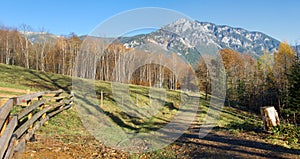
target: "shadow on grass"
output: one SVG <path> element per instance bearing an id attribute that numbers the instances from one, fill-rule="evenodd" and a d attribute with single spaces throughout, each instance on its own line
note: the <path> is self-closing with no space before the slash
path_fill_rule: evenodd
<path id="1" fill-rule="evenodd" d="M 91 107 L 95 108 L 97 111 L 101 112 L 109 118 L 116 124 L 120 127 L 126 129 L 130 131 L 138 132 L 142 130 L 142 129 L 148 131 L 155 131 L 159 129 L 168 122 L 164 119 L 163 118 L 155 117 L 154 118 L 158 119 L 162 122 L 153 122 L 148 118 L 146 118 L 146 122 L 144 119 L 137 117 L 128 115 L 127 113 L 121 111 L 119 112 L 112 112 L 108 110 L 105 110 L 96 105 L 88 100 L 87 99 L 85 96 L 86 95 L 81 95 L 75 94 L 75 98 L 86 104 Z M 85 107 L 83 107 L 88 114 L 92 115 L 95 114 Z"/>
<path id="2" fill-rule="evenodd" d="M 51 90 L 61 89 L 67 92 L 70 92 L 70 89 L 72 85 L 71 77 L 69 78 L 66 77 L 64 78 L 51 77 L 49 74 L 45 73 L 38 73 L 34 71 L 30 70 L 28 72 L 36 77 L 37 78 L 26 79 L 34 83 L 30 86 L 32 86 L 44 89 Z"/>
<path id="3" fill-rule="evenodd" d="M 178 139 L 178 144 L 186 143 L 187 144 L 191 144 L 197 147 L 213 151 L 215 154 L 219 154 L 224 153 L 224 155 L 232 154 L 231 157 L 234 158 L 236 154 L 243 156 L 253 157 L 258 158 L 262 157 L 273 158 L 282 158 L 281 155 L 284 154 L 290 155 L 289 154 L 295 155 L 300 155 L 300 150 L 294 149 L 290 149 L 280 146 L 278 146 L 262 142 L 231 137 L 209 133 L 206 137 L 202 138 L 198 138 L 198 134 L 192 135 L 185 135 L 185 138 Z M 201 157 L 206 156 L 212 154 L 206 154 L 206 151 L 194 151 L 191 153 L 191 157 L 196 157 L 194 156 Z"/>
<path id="4" fill-rule="evenodd" d="M 169 102 L 165 101 L 165 105 L 164 106 L 168 108 L 170 110 L 179 110 L 179 107 L 177 106 L 175 106 L 173 102 Z"/>
<path id="5" fill-rule="evenodd" d="M 227 125 L 226 127 L 228 127 L 225 129 L 230 130 L 232 129 L 244 131 L 245 132 L 249 132 L 254 131 L 256 133 L 263 133 L 263 131 L 262 126 L 258 125 L 255 124 L 251 122 L 246 121 L 243 123 L 238 123 L 234 122 Z"/>

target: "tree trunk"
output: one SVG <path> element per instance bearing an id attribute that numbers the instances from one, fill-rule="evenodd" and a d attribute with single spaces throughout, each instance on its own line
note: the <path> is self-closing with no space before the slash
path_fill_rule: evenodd
<path id="1" fill-rule="evenodd" d="M 9 64 L 10 59 L 10 55 L 9 42 L 9 36 L 7 32 L 6 41 L 6 51 L 5 64 Z"/>

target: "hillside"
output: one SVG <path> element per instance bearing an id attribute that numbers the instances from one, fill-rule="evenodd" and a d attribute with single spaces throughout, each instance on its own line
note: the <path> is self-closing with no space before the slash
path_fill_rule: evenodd
<path id="1" fill-rule="evenodd" d="M 160 150 L 147 153 L 129 154 L 122 151 L 112 149 L 96 141 L 84 127 L 76 111 L 77 107 L 68 110 L 51 119 L 48 125 L 44 126 L 36 135 L 36 140 L 27 144 L 24 153 L 20 155 L 23 158 L 42 158 L 50 156 L 54 158 L 81 158 L 85 157 L 102 158 L 169 158 L 196 158 L 200 157 L 229 158 L 253 158 L 257 157 L 274 158 L 282 157 L 287 158 L 294 158 L 300 153 L 295 145 L 286 145 L 286 142 L 281 139 L 269 137 L 261 131 L 262 122 L 257 115 L 235 108 L 225 106 L 222 111 L 219 121 L 217 125 L 212 132 L 202 139 L 197 137 L 198 129 L 208 109 L 208 103 L 202 99 L 199 108 L 199 113 L 196 119 L 190 127 L 189 130 L 174 143 Z M 176 114 L 179 101 L 179 92 L 173 91 L 167 91 L 167 102 L 164 107 L 159 113 L 149 120 L 141 120 L 124 115 L 117 106 L 109 93 L 111 90 L 111 84 L 107 82 L 96 81 L 96 91 L 105 90 L 104 105 L 102 109 L 106 111 L 110 118 L 115 122 L 115 126 L 119 126 L 125 131 L 129 132 L 138 130 L 143 131 L 156 130 L 165 125 Z M 29 89 L 34 91 L 62 89 L 67 90 L 71 90 L 71 77 L 47 73 L 44 73 L 18 67 L 0 64 L 0 87 L 20 89 Z M 130 85 L 130 90 L 139 94 L 139 104 L 147 104 L 149 100 L 148 96 L 149 88 L 140 86 Z M 288 149 L 278 145 L 285 145 Z M 10 92 L 2 92 L 1 94 Z"/>

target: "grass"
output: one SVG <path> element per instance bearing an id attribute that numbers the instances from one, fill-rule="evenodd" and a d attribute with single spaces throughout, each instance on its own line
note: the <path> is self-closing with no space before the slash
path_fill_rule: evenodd
<path id="1" fill-rule="evenodd" d="M 300 127 L 298 127 L 294 125 L 283 123 L 282 124 L 276 127 L 274 127 L 272 131 L 273 131 L 274 135 L 268 137 L 269 140 L 274 144 L 279 145 L 283 145 L 288 148 L 295 148 L 300 149 Z"/>
<path id="2" fill-rule="evenodd" d="M 75 141 L 71 139 L 77 136 L 87 136 L 89 135 L 87 131 L 84 128 L 79 117 L 78 118 L 77 112 L 73 109 L 75 108 L 70 108 L 72 109 L 69 109 L 60 113 L 50 120 L 49 121 L 47 125 L 43 127 L 41 127 L 41 132 L 48 136 L 61 135 L 67 135 L 69 140 Z"/>
<path id="3" fill-rule="evenodd" d="M 137 118 L 133 118 L 125 113 L 117 106 L 117 102 L 113 98 L 111 83 L 100 81 L 95 82 L 96 88 L 96 92 L 99 97 L 101 91 L 104 91 L 104 104 L 101 108 L 108 114 L 113 115 L 117 125 L 122 126 L 126 125 L 123 130 L 126 131 L 138 130 L 142 132 L 149 131 L 148 128 L 158 129 L 168 122 L 176 113 L 176 109 L 180 102 L 180 92 L 174 91 L 166 91 L 166 100 L 164 106 L 153 116 L 145 119 Z M 17 89 L 36 91 L 57 90 L 57 89 L 70 90 L 71 88 L 72 78 L 68 76 L 64 76 L 50 73 L 45 73 L 23 68 L 22 67 L 0 64 L 0 79 L 1 77 L 0 87 L 16 88 Z M 47 134 L 63 134 L 74 135 L 74 132 L 79 132 L 84 133 L 76 129 L 78 125 L 82 125 L 76 112 L 75 108 L 69 109 L 71 110 L 66 111 L 51 119 L 46 127 L 40 129 Z M 150 108 L 150 101 L 148 96 L 150 89 L 147 87 L 133 85 L 129 85 L 129 94 L 132 101 L 136 102 L 136 97 L 138 98 L 136 106 L 140 108 Z M 14 109 L 14 112 L 19 111 L 19 107 Z M 4 92 L 3 93 L 9 94 L 12 92 Z"/>
<path id="4" fill-rule="evenodd" d="M 1 71 L 0 78 L 1 78 L 0 83 L 0 87 L 4 87 L 20 89 L 34 91 L 54 90 L 61 89 L 67 90 L 70 89 L 71 85 L 71 77 L 58 75 L 56 74 L 39 72 L 34 70 L 28 69 L 26 69 L 22 67 L 0 64 L 0 73 Z"/>
<path id="5" fill-rule="evenodd" d="M 110 82 L 98 81 L 95 83 L 96 93 L 99 101 L 100 92 L 103 91 L 104 97 L 104 102 L 101 108 L 110 119 L 125 132 L 147 132 L 159 129 L 169 122 L 177 112 L 181 101 L 180 102 L 181 95 L 179 91 L 166 91 L 166 98 L 162 107 L 152 116 L 145 118 L 133 117 L 129 115 L 117 105 L 117 102 L 112 92 L 112 87 Z M 42 91 L 62 89 L 65 90 L 71 90 L 72 78 L 68 76 L 40 72 L 15 66 L 0 64 L 0 87 L 6 87 L 20 89 L 24 90 L 29 89 L 32 91 Z M 76 110 L 78 108 L 74 107 L 65 111 L 50 119 L 48 125 L 42 127 L 38 133 L 51 137 L 59 135 L 60 136 L 66 136 L 61 139 L 64 143 L 78 142 L 78 136 L 82 136 L 85 137 L 90 135 L 84 127 Z M 238 134 L 244 132 L 256 131 L 262 127 L 261 119 L 255 115 L 238 109 L 224 106 L 221 111 L 219 120 L 215 129 L 216 131 L 220 129 L 228 131 L 234 134 Z M 147 87 L 132 85 L 128 85 L 129 90 L 128 94 L 135 107 L 142 108 L 149 108 L 150 102 L 149 96 L 148 96 L 150 89 Z M 176 157 L 170 146 L 164 148 L 164 149 L 144 154 L 132 154 L 130 158 L 144 158 L 143 156 L 149 156 L 152 158 L 172 158 Z M 209 108 L 209 103 L 203 99 L 203 95 L 202 93 L 199 108 L 200 113 L 198 119 L 202 122 Z M 14 111 L 18 111 L 20 109 L 15 107 Z M 12 92 L 1 92 L 9 94 Z"/>
<path id="6" fill-rule="evenodd" d="M 101 91 L 105 92 L 104 93 L 104 104 L 102 108 L 105 111 L 115 116 L 118 121 L 135 129 L 139 129 L 141 131 L 147 131 L 146 128 L 149 127 L 153 127 L 157 129 L 159 124 L 163 126 L 175 115 L 180 104 L 180 92 L 176 91 L 166 91 L 166 98 L 164 106 L 153 116 L 149 118 L 144 119 L 134 118 L 124 115 L 125 113 L 117 106 L 117 102 L 113 98 L 111 83 L 109 82 L 97 81 L 95 84 L 96 88 L 96 92 L 99 97 Z M 36 91 L 55 90 L 59 89 L 70 90 L 72 81 L 71 77 L 48 73 L 44 73 L 20 67 L 0 64 L 0 79 L 1 77 L 0 86 L 21 89 L 28 89 Z M 129 85 L 129 93 L 132 101 L 136 104 L 136 97 L 138 98 L 136 106 L 140 108 L 149 108 L 150 101 L 148 96 L 149 92 L 149 88 L 147 87 L 133 85 Z M 240 112 L 235 112 L 234 113 L 235 109 L 227 107 L 224 108 L 220 116 L 220 119 L 218 125 L 220 127 L 227 127 L 225 126 L 231 124 L 234 122 L 242 123 L 244 120 L 245 114 L 237 116 Z M 202 113 L 200 115 L 200 120 L 204 118 L 208 109 L 206 101 L 202 100 L 199 108 Z M 76 113 L 71 114 L 76 116 Z M 60 116 L 57 117 L 59 120 Z"/>
<path id="7" fill-rule="evenodd" d="M 21 95 L 24 93 L 20 93 L 7 91 L 0 90 L 0 94 L 12 95 L 15 96 Z"/>

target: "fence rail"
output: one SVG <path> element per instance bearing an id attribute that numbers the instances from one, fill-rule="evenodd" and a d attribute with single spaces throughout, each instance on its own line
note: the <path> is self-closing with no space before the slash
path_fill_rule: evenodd
<path id="1" fill-rule="evenodd" d="M 71 107 L 73 103 L 73 94 L 65 92 L 62 90 L 58 90 L 56 91 L 38 92 L 36 93 L 23 95 L 16 97 L 11 98 L 6 101 L 3 105 L 0 105 L 0 159 L 7 158 L 13 158 L 14 154 L 19 153 L 23 149 L 26 142 L 30 140 L 36 131 L 52 117 L 61 112 Z"/>

